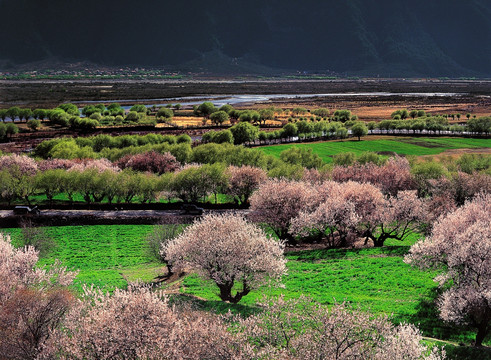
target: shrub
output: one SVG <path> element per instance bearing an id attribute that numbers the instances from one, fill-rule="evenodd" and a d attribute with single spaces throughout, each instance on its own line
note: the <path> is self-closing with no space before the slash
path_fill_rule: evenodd
<path id="1" fill-rule="evenodd" d="M 301 166 L 309 169 L 314 168 L 319 168 L 323 165 L 323 161 L 318 155 L 313 152 L 311 148 L 293 147 L 285 150 L 280 153 L 280 159 L 285 162 L 294 165 L 301 165 Z"/>
<path id="2" fill-rule="evenodd" d="M 229 116 L 227 112 L 223 111 L 216 111 L 210 115 L 210 119 L 212 123 L 216 125 L 220 125 L 229 120 Z"/>
<path id="3" fill-rule="evenodd" d="M 35 131 L 39 128 L 41 124 L 40 120 L 36 119 L 31 119 L 27 121 L 27 127 L 34 131 Z"/>

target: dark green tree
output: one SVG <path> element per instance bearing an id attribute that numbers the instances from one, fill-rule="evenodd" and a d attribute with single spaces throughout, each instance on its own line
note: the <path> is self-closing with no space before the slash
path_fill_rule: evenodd
<path id="1" fill-rule="evenodd" d="M 230 130 L 232 132 L 234 139 L 234 143 L 236 145 L 254 141 L 257 137 L 259 132 L 258 128 L 247 122 L 239 122 L 239 123 L 231 127 Z"/>
<path id="2" fill-rule="evenodd" d="M 156 117 L 157 119 L 161 119 L 166 122 L 170 120 L 174 115 L 173 111 L 170 109 L 165 107 L 161 107 L 157 112 Z"/>
<path id="3" fill-rule="evenodd" d="M 210 117 L 211 122 L 216 125 L 220 125 L 229 120 L 229 116 L 228 113 L 222 110 L 220 110 L 211 114 Z"/>
<path id="4" fill-rule="evenodd" d="M 358 137 L 358 141 L 360 141 L 362 136 L 366 136 L 368 134 L 368 130 L 367 126 L 364 123 L 360 122 L 356 122 L 351 128 L 352 135 Z"/>
<path id="5" fill-rule="evenodd" d="M 352 115 L 350 110 L 336 110 L 333 115 L 336 121 L 345 122 L 350 120 Z"/>
<path id="6" fill-rule="evenodd" d="M 217 111 L 217 110 L 213 103 L 211 102 L 204 102 L 198 106 L 195 111 L 195 115 L 202 116 L 206 118 L 210 118 L 208 117 L 213 113 Z"/>
<path id="7" fill-rule="evenodd" d="M 21 110 L 19 107 L 14 106 L 14 107 L 9 108 L 7 111 L 7 116 L 13 121 L 18 117 L 20 116 Z"/>
<path id="8" fill-rule="evenodd" d="M 296 136 L 298 134 L 298 130 L 297 126 L 293 123 L 288 123 L 283 127 L 282 132 L 283 137 L 288 138 Z"/>

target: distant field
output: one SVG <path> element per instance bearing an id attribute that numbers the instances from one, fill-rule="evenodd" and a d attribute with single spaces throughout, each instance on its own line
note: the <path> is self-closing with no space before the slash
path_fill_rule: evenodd
<path id="1" fill-rule="evenodd" d="M 298 144 L 289 144 L 257 147 L 261 150 L 268 154 L 278 157 L 281 152 L 293 146 L 300 147 L 310 148 L 323 159 L 324 162 L 328 163 L 332 162 L 332 156 L 344 152 L 352 152 L 356 154 L 360 154 L 367 151 L 385 154 L 394 153 L 401 155 L 414 155 L 418 156 L 425 155 L 435 155 L 451 149 L 478 148 L 491 148 L 491 140 L 487 139 L 457 138 L 419 138 L 397 137 L 389 139 L 380 139 L 372 140 L 368 137 L 360 141 L 354 140 L 332 141 Z"/>

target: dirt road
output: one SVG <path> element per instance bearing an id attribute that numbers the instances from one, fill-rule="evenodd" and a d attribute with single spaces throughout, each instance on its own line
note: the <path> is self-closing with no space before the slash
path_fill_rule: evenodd
<path id="1" fill-rule="evenodd" d="M 191 223 L 200 216 L 186 215 L 179 210 L 119 210 L 111 211 L 89 210 L 44 210 L 38 215 L 23 215 L 25 216 L 14 215 L 12 210 L 0 210 L 0 227 L 4 228 L 11 227 L 19 227 L 26 223 L 29 223 L 36 226 L 58 226 L 81 225 L 97 225 L 120 224 L 160 224 L 183 223 Z M 242 214 L 246 216 L 250 210 L 204 210 L 204 214 L 211 213 L 221 213 L 229 211 Z"/>

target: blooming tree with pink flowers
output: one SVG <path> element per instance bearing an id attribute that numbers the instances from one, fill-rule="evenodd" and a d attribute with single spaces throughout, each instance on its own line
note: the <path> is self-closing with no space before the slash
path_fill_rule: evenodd
<path id="1" fill-rule="evenodd" d="M 491 314 L 491 242 L 491 194 L 480 194 L 472 201 L 439 219 L 434 226 L 430 236 L 412 246 L 409 254 L 405 257 L 406 262 L 421 268 L 438 268 L 444 271 L 435 279 L 442 286 L 448 286 L 439 299 L 439 305 L 440 315 L 442 319 L 462 324 L 469 324 L 477 329 L 475 345 L 479 347 L 490 330 Z"/>
<path id="2" fill-rule="evenodd" d="M 259 186 L 263 182 L 267 180 L 267 173 L 262 169 L 245 165 L 240 167 L 230 166 L 226 170 L 228 178 L 228 187 L 226 192 L 234 197 L 235 201 L 241 204 L 249 204 L 249 199 L 252 194 Z"/>
<path id="3" fill-rule="evenodd" d="M 281 239 L 285 239 L 290 242 L 294 242 L 294 240 L 288 232 L 290 228 L 291 221 L 303 210 L 310 207 L 316 200 L 317 191 L 312 185 L 304 182 L 299 182 L 282 179 L 273 179 L 262 183 L 258 190 L 254 193 L 250 200 L 252 213 L 250 216 L 254 221 L 266 223 L 275 233 Z"/>
<path id="4" fill-rule="evenodd" d="M 232 214 L 224 214 L 222 215 L 207 215 L 185 229 L 182 234 L 165 245 L 162 251 L 174 268 L 192 268 L 198 271 L 203 277 L 213 280 L 219 288 L 219 296 L 222 300 L 237 303 L 253 289 L 270 281 L 277 281 L 286 273 L 285 260 L 283 256 L 283 244 L 265 235 L 263 231 L 255 225 L 247 222 L 243 217 Z"/>

